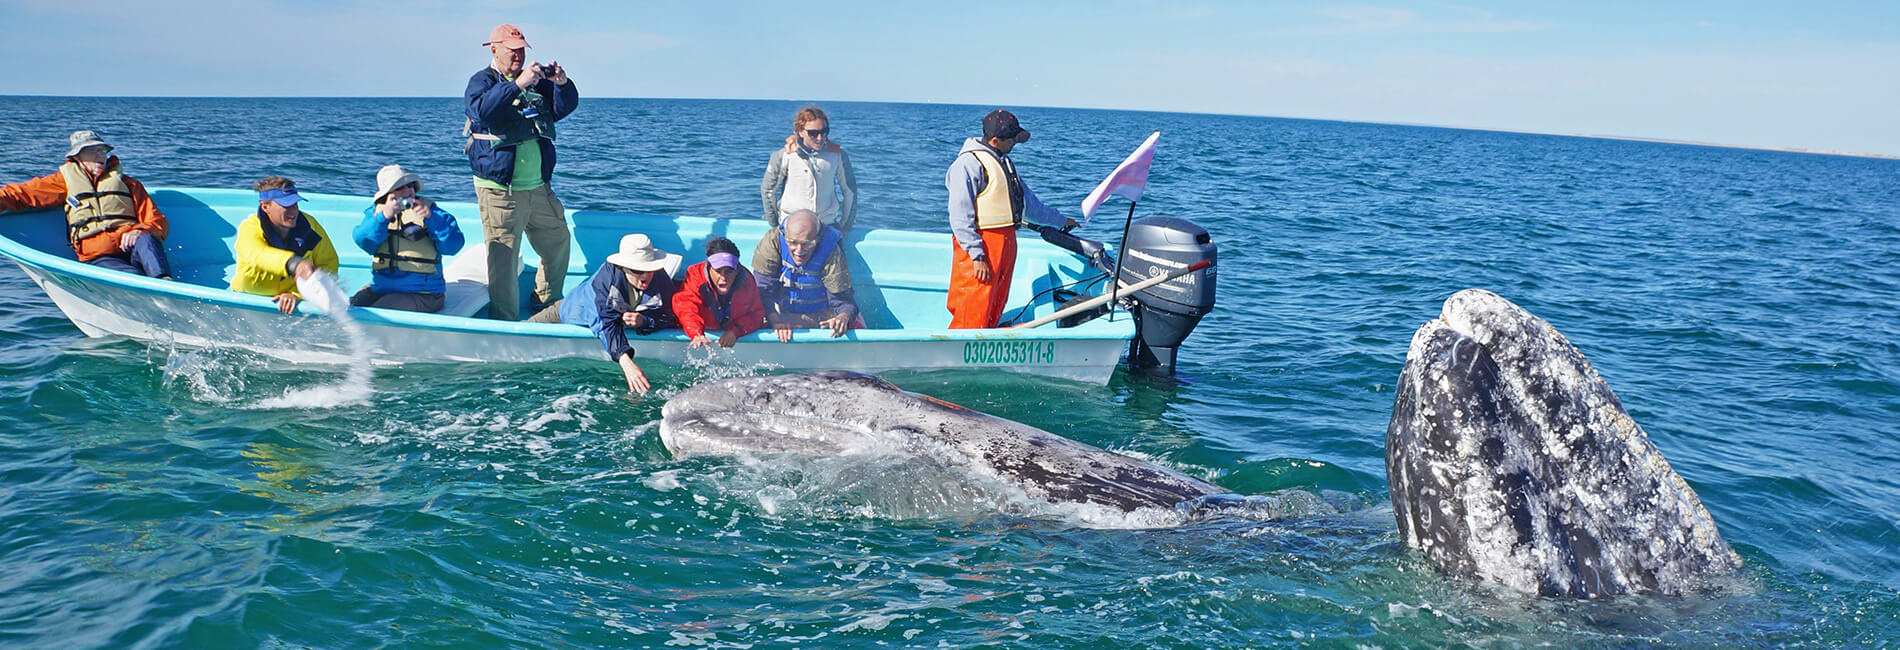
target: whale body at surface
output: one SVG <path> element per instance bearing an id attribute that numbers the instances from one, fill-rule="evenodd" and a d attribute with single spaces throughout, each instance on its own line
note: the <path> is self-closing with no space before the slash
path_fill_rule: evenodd
<path id="1" fill-rule="evenodd" d="M 1401 539 L 1440 567 L 1542 595 L 1592 597 L 1631 593 L 1679 594 L 1695 589 L 1711 576 L 1732 572 L 1740 562 L 1689 485 L 1675 472 L 1581 353 L 1546 321 L 1489 291 L 1462 290 L 1445 302 L 1440 317 L 1421 326 L 1411 342 L 1387 432 L 1386 457 L 1390 495 Z"/>
<path id="2" fill-rule="evenodd" d="M 677 459 L 701 455 L 782 454 L 833 456 L 897 449 L 908 455 L 927 455 L 961 464 L 978 476 L 1007 483 L 1033 498 L 1055 503 L 1091 504 L 1125 512 L 1146 508 L 1173 509 L 1176 505 L 1227 491 L 1183 473 L 1064 438 L 1040 429 L 903 390 L 879 378 L 846 370 L 799 374 L 733 378 L 699 384 L 678 393 L 666 402 L 659 431 L 663 444 Z"/>

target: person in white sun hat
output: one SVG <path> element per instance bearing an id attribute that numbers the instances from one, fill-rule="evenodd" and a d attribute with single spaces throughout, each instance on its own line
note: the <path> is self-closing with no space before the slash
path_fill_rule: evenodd
<path id="1" fill-rule="evenodd" d="M 422 187 L 420 178 L 394 163 L 381 168 L 376 176 L 377 188 L 372 205 L 365 209 L 363 219 L 353 231 L 353 239 L 361 249 L 371 254 L 372 281 L 350 299 L 351 305 L 419 312 L 438 312 L 445 306 L 443 259 L 460 251 L 466 240 L 453 216 L 428 199 L 417 195 Z"/>
<path id="2" fill-rule="evenodd" d="M 530 323 L 563 323 L 586 326 L 600 339 L 610 359 L 620 366 L 632 392 L 644 395 L 651 385 L 634 361 L 634 351 L 625 333 L 630 327 L 636 335 L 679 327 L 672 303 L 677 287 L 672 277 L 683 259 L 680 255 L 665 252 L 654 246 L 647 235 L 636 233 L 623 236 L 618 252 L 608 256 L 588 281 L 532 317 Z"/>

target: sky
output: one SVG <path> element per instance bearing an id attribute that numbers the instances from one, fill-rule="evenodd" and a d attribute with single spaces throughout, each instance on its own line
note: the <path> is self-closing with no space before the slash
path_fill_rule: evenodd
<path id="1" fill-rule="evenodd" d="M 1621 1 L 1565 2 L 1162 2 L 1110 0 L 1083 2 L 678 2 L 322 1 L 256 0 L 35 2 L 0 0 L 0 53 L 11 65 L 1 93 L 42 95 L 227 96 L 458 96 L 470 73 L 485 65 L 487 32 L 502 21 L 521 26 L 536 60 L 558 59 L 587 96 L 791 99 L 1072 107 L 1235 114 L 1647 138 L 1900 156 L 1900 2 Z"/>

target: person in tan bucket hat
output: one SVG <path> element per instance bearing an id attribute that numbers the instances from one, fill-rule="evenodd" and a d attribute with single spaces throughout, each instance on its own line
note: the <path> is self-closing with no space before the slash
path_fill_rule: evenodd
<path id="1" fill-rule="evenodd" d="M 565 323 L 589 327 L 601 341 L 610 359 L 620 366 L 632 392 L 645 395 L 651 385 L 634 360 L 634 351 L 627 338 L 627 328 L 640 335 L 679 327 L 673 304 L 677 286 L 672 277 L 683 257 L 657 249 L 646 234 L 633 233 L 623 236 L 617 252 L 608 256 L 585 285 L 575 287 L 566 297 L 550 305 L 529 320 L 538 323 Z"/>
<path id="2" fill-rule="evenodd" d="M 465 237 L 453 216 L 432 201 L 417 194 L 422 188 L 421 178 L 392 163 L 381 168 L 376 177 L 377 188 L 371 205 L 364 210 L 364 217 L 352 233 L 356 244 L 371 255 L 372 281 L 350 299 L 351 305 L 419 312 L 438 312 L 444 307 L 446 285 L 442 271 L 444 258 L 458 253 L 465 244 Z"/>
<path id="3" fill-rule="evenodd" d="M 110 269 L 137 273 L 170 280 L 171 272 L 163 241 L 168 233 L 168 220 L 157 208 L 141 182 L 121 172 L 119 157 L 111 153 L 115 149 L 93 130 L 80 130 L 70 133 L 65 159 L 57 171 L 49 175 L 0 187 L 0 212 L 65 206 L 68 238 L 79 261 Z"/>
<path id="4" fill-rule="evenodd" d="M 519 293 L 520 242 L 524 234 L 540 259 L 535 279 L 533 302 L 544 305 L 562 296 L 572 243 L 563 206 L 550 187 L 556 158 L 555 123 L 572 113 L 578 105 L 578 91 L 560 63 L 527 60 L 528 42 L 516 26 L 505 23 L 492 29 L 486 45 L 491 53 L 491 64 L 471 76 L 465 90 L 465 152 L 469 157 L 487 253 L 491 319 L 517 321 L 522 303 Z"/>

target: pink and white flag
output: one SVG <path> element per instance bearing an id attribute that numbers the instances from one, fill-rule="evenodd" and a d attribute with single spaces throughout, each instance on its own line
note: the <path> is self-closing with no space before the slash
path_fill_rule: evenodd
<path id="1" fill-rule="evenodd" d="M 1156 130 L 1100 184 L 1085 199 L 1080 205 L 1084 224 L 1110 195 L 1125 197 L 1131 201 L 1138 201 L 1144 193 L 1156 145 L 1160 132 Z"/>

